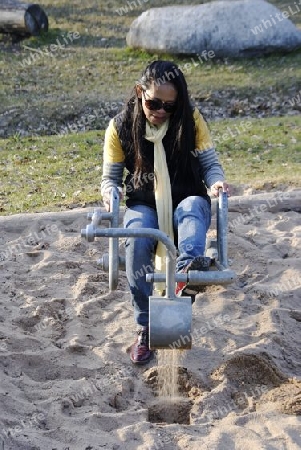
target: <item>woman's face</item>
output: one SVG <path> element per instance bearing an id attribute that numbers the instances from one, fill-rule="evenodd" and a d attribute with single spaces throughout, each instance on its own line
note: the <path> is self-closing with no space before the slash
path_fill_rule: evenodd
<path id="1" fill-rule="evenodd" d="M 143 91 L 142 88 L 138 88 L 138 95 L 142 100 L 142 107 L 146 117 L 149 122 L 154 125 L 161 125 L 171 116 L 172 112 L 166 112 L 164 108 L 166 102 L 166 107 L 169 111 L 177 99 L 177 91 L 174 85 L 170 83 L 168 83 L 157 85 L 153 82 L 152 85 L 147 89 Z M 160 109 L 149 109 L 149 100 L 159 100 L 157 104 L 160 106 Z M 164 103 L 160 105 L 160 101 Z"/>

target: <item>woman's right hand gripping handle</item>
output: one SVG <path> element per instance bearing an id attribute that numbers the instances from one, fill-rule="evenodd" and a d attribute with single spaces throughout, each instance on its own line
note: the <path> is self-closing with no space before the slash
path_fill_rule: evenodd
<path id="1" fill-rule="evenodd" d="M 112 186 L 108 188 L 103 192 L 102 197 L 105 209 L 108 213 L 110 211 L 111 195 L 111 193 L 113 188 Z M 121 201 L 123 198 L 123 193 L 122 188 L 118 186 L 118 188 L 120 199 Z"/>

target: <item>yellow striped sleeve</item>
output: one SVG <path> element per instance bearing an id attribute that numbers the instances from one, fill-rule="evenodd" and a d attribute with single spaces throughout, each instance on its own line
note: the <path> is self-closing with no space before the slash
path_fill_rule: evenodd
<path id="1" fill-rule="evenodd" d="M 125 155 L 123 150 L 121 144 L 117 131 L 114 121 L 114 119 L 111 119 L 105 133 L 104 150 L 104 154 L 103 158 L 105 163 L 117 163 L 124 162 L 125 158 Z"/>
<path id="2" fill-rule="evenodd" d="M 203 117 L 197 108 L 195 108 L 193 115 L 195 123 L 196 134 L 195 139 L 196 137 L 196 150 L 202 151 L 210 149 L 214 147 L 210 134 L 208 127 Z"/>

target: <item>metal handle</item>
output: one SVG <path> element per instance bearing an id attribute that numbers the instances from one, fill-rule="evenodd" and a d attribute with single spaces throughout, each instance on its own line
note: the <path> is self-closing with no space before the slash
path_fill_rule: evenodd
<path id="1" fill-rule="evenodd" d="M 219 196 L 217 204 L 217 241 L 218 255 L 219 265 L 223 267 L 220 268 L 228 268 L 227 244 L 228 220 L 228 198 L 227 193 L 220 189 L 219 192 Z"/>
<path id="2" fill-rule="evenodd" d="M 118 228 L 119 224 L 119 204 L 120 200 L 118 188 L 113 187 L 111 192 L 110 205 L 110 212 L 103 212 L 96 208 L 93 213 L 88 213 L 88 218 L 91 222 L 86 228 L 81 230 L 81 236 L 85 238 L 90 242 L 93 242 L 96 236 L 95 231 L 102 220 L 108 220 L 111 228 Z M 120 261 L 119 254 L 119 241 L 117 236 L 109 237 L 109 254 L 108 256 L 109 286 L 110 291 L 116 290 L 118 283 L 119 261 Z"/>
<path id="3" fill-rule="evenodd" d="M 119 242 L 118 237 L 116 238 L 111 237 L 109 240 L 109 287 L 110 291 L 116 290 L 118 283 L 119 261 Z M 111 226 L 113 228 L 117 228 L 119 225 L 119 207 L 120 199 L 119 192 L 117 188 L 113 188 L 111 193 L 110 208 L 110 212 L 112 213 Z"/>

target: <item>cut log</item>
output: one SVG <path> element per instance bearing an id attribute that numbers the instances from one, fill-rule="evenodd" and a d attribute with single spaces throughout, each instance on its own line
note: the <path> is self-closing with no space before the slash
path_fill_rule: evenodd
<path id="1" fill-rule="evenodd" d="M 235 212 L 241 214 L 249 214 L 251 210 L 255 214 L 261 214 L 267 212 L 275 213 L 293 211 L 300 213 L 301 211 L 301 191 L 297 189 L 292 191 L 276 192 L 264 193 L 246 196 L 232 197 L 229 198 L 229 212 Z"/>
<path id="2" fill-rule="evenodd" d="M 9 0 L 2 0 L 0 4 L 0 33 L 7 33 L 21 37 L 37 36 L 43 31 L 48 32 L 48 19 L 46 14 L 40 6 L 36 4 L 27 4 Z"/>

